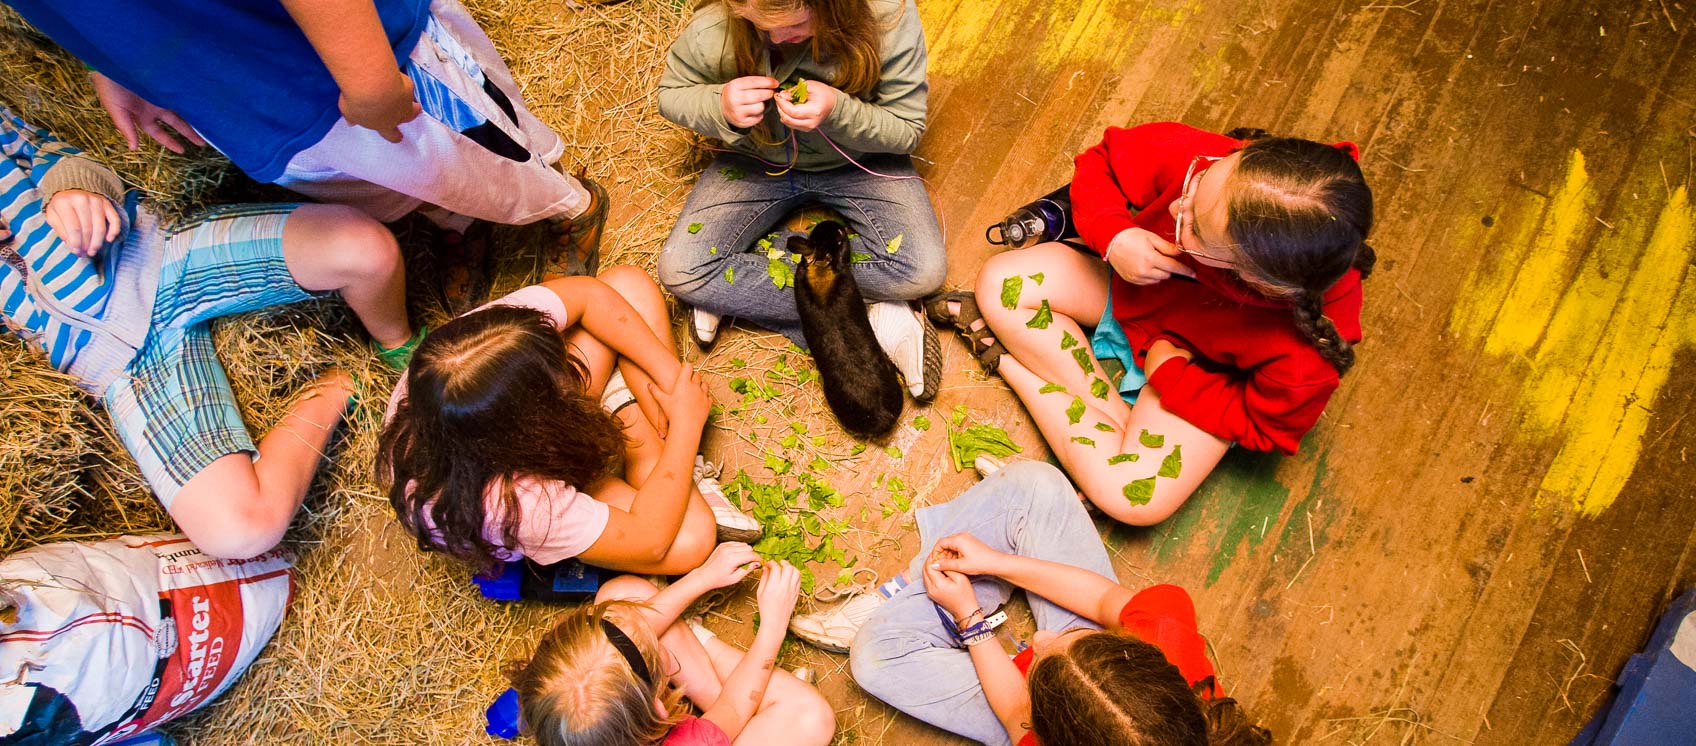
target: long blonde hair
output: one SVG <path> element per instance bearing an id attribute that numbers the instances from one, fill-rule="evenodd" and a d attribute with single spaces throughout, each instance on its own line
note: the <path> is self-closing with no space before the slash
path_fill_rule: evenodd
<path id="1" fill-rule="evenodd" d="M 719 2 L 726 6 L 726 14 L 739 77 L 760 74 L 762 57 L 767 51 L 766 40 L 752 22 L 739 15 L 738 11 L 769 17 L 785 15 L 805 9 L 811 12 L 813 33 L 809 41 L 813 57 L 822 62 L 832 62 L 836 68 L 836 79 L 828 82 L 835 88 L 858 98 L 868 98 L 880 83 L 882 65 L 880 44 L 883 28 L 866 0 L 707 0 L 700 5 Z"/>
<path id="2" fill-rule="evenodd" d="M 671 686 L 663 665 L 659 640 L 636 611 L 642 605 L 626 601 L 609 601 L 569 611 L 540 641 L 530 661 L 514 661 L 507 674 L 519 696 L 521 718 L 525 728 L 543 746 L 580 746 L 607 744 L 657 744 L 687 715 L 681 690 Z M 652 680 L 646 681 L 634 671 L 603 629 L 603 621 L 614 623 L 637 648 Z M 668 714 L 662 717 L 655 707 L 656 699 Z"/>

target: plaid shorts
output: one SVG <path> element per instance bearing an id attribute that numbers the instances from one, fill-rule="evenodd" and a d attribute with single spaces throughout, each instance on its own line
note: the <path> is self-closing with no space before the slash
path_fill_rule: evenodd
<path id="1" fill-rule="evenodd" d="M 174 228 L 167 239 L 148 338 L 128 368 L 128 374 L 105 386 L 103 399 L 121 440 L 136 460 L 152 490 L 168 510 L 180 487 L 219 457 L 240 452 L 257 453 L 242 419 L 229 381 L 215 353 L 210 326 L 212 319 L 315 297 L 297 284 L 284 262 L 282 237 L 286 219 L 298 205 L 269 204 L 216 207 Z"/>

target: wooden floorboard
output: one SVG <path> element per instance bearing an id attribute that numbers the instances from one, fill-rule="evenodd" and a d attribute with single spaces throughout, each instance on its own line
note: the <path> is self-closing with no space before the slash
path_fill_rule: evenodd
<path id="1" fill-rule="evenodd" d="M 1696 20 L 1682 5 L 1471 2 L 1278 2 L 1251 7 L 1196 3 L 932 2 L 920 8 L 933 35 L 934 121 L 921 154 L 934 161 L 938 199 L 950 214 L 951 283 L 967 283 L 989 253 L 981 227 L 1064 178 L 1072 154 L 1098 140 L 1103 127 L 1172 118 L 1219 130 L 1245 125 L 1324 140 L 1356 140 L 1377 197 L 1380 271 L 1369 283 L 1361 361 L 1297 457 L 1232 452 L 1196 498 L 1162 527 L 1105 531 L 1125 582 L 1180 582 L 1194 591 L 1229 687 L 1288 743 L 1564 743 L 1599 704 L 1608 680 L 1643 641 L 1661 607 L 1696 579 L 1696 494 L 1688 452 L 1695 354 L 1688 194 L 1696 94 L 1689 30 Z M 898 724 L 884 738 L 928 734 Z"/>

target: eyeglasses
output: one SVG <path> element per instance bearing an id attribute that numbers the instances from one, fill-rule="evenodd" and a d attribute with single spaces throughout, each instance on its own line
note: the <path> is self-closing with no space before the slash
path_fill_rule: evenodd
<path id="1" fill-rule="evenodd" d="M 1174 243 L 1180 251 L 1190 255 L 1207 259 L 1227 265 L 1234 264 L 1232 260 L 1211 253 L 1185 248 L 1183 238 L 1186 231 L 1186 223 L 1193 223 L 1193 219 L 1186 221 L 1186 217 L 1193 212 L 1193 199 L 1192 190 L 1198 182 L 1196 178 L 1205 168 L 1198 171 L 1198 165 L 1205 161 L 1210 165 L 1229 156 L 1211 156 L 1197 155 L 1191 162 L 1186 172 L 1177 201 L 1179 208 L 1175 222 Z M 1206 248 L 1200 237 L 1199 233 L 1192 224 L 1187 227 L 1194 232 L 1195 242 Z"/>

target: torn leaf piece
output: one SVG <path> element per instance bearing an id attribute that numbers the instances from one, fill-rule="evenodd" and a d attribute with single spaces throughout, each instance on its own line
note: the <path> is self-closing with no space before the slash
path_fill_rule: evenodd
<path id="1" fill-rule="evenodd" d="M 1069 331 L 1063 330 L 1063 335 L 1061 341 L 1061 350 L 1067 350 L 1076 347 L 1079 343 L 1078 339 L 1069 333 Z"/>
<path id="2" fill-rule="evenodd" d="M 1133 453 L 1123 453 L 1112 456 L 1108 460 L 1109 465 L 1116 465 L 1121 463 L 1134 462 L 1138 461 L 1140 458 L 1139 454 Z"/>
<path id="3" fill-rule="evenodd" d="M 917 430 L 924 431 L 928 431 L 932 425 L 931 419 L 928 416 L 920 414 L 914 418 L 913 425 Z"/>
<path id="4" fill-rule="evenodd" d="M 734 284 L 735 267 L 726 267 L 723 277 L 728 284 Z"/>
<path id="5" fill-rule="evenodd" d="M 851 253 L 851 263 L 859 263 L 869 261 L 874 258 L 873 254 L 864 252 L 855 251 Z"/>
<path id="6" fill-rule="evenodd" d="M 1164 458 L 1156 476 L 1171 478 L 1176 478 L 1180 475 L 1182 466 L 1181 448 L 1181 444 L 1175 444 L 1173 450 Z"/>
<path id="7" fill-rule="evenodd" d="M 1070 441 L 1092 447 L 1096 447 L 1096 442 L 1091 438 L 1083 436 L 1072 436 Z"/>
<path id="8" fill-rule="evenodd" d="M 1043 298 L 1038 309 L 1031 319 L 1026 324 L 1027 328 L 1044 329 L 1048 328 L 1053 322 L 1053 314 L 1048 300 Z"/>
<path id="9" fill-rule="evenodd" d="M 1155 480 L 1154 476 L 1136 480 L 1126 485 L 1123 489 L 1123 494 L 1132 505 L 1146 505 L 1151 501 L 1154 494 Z"/>
<path id="10" fill-rule="evenodd" d="M 1096 430 L 1104 432 L 1116 432 L 1116 429 L 1111 424 L 1104 422 L 1099 422 L 1094 425 Z"/>
<path id="11" fill-rule="evenodd" d="M 1091 382 L 1091 392 L 1093 396 L 1099 399 L 1106 400 L 1110 391 L 1108 383 L 1104 380 L 1099 378 L 1093 378 Z"/>
<path id="12" fill-rule="evenodd" d="M 1081 370 L 1087 375 L 1092 375 L 1095 371 L 1095 367 L 1091 359 L 1089 349 L 1080 346 L 1072 350 L 1073 356 Z"/>
<path id="13" fill-rule="evenodd" d="M 1000 301 L 1004 308 L 1012 309 L 1017 307 L 1023 280 L 1022 276 L 1015 275 L 1005 279 L 1002 286 L 1000 297 Z"/>
<path id="14" fill-rule="evenodd" d="M 704 226 L 702 223 L 696 222 L 688 225 L 687 230 L 689 234 L 698 234 Z"/>
<path id="15" fill-rule="evenodd" d="M 1164 446 L 1164 436 L 1159 434 L 1152 434 L 1144 428 L 1139 434 L 1138 438 L 1141 445 L 1150 448 L 1159 448 Z"/>
<path id="16" fill-rule="evenodd" d="M 1046 275 L 1040 271 L 1029 276 L 1039 287 L 1044 281 Z"/>
<path id="17" fill-rule="evenodd" d="M 1047 383 L 1039 389 L 1039 394 L 1044 394 L 1060 392 L 1065 392 L 1066 390 L 1064 386 L 1054 383 Z"/>
<path id="18" fill-rule="evenodd" d="M 789 88 L 792 101 L 797 104 L 803 104 L 807 103 L 809 93 L 806 78 L 801 78 Z"/>
<path id="19" fill-rule="evenodd" d="M 1085 406 L 1083 400 L 1078 397 L 1074 397 L 1071 403 L 1066 410 L 1066 414 L 1068 418 L 1069 424 L 1077 424 L 1080 420 L 1085 411 Z"/>
<path id="20" fill-rule="evenodd" d="M 886 249 L 888 253 L 893 254 L 897 253 L 901 245 L 904 238 L 904 234 L 898 234 L 886 243 Z"/>
<path id="21" fill-rule="evenodd" d="M 719 174 L 727 180 L 732 181 L 742 180 L 746 175 L 742 169 L 734 166 L 727 166 L 719 168 Z"/>

